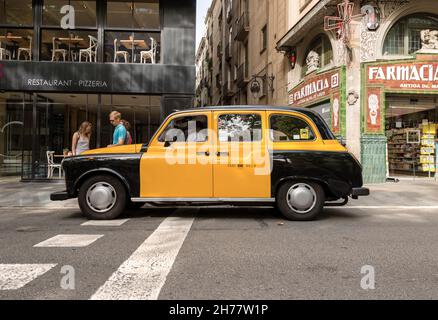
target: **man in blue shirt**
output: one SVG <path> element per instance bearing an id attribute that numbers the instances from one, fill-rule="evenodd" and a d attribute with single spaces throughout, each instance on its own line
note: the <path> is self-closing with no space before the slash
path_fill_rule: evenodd
<path id="1" fill-rule="evenodd" d="M 127 132 L 125 126 L 122 124 L 121 119 L 122 117 L 120 112 L 114 111 L 110 114 L 109 119 L 110 117 L 110 122 L 115 128 L 115 130 L 113 136 L 113 144 L 108 146 L 108 147 L 112 147 L 124 145 L 126 140 Z"/>

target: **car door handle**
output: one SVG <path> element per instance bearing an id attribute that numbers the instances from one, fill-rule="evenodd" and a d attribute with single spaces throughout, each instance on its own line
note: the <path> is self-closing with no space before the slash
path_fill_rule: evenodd
<path id="1" fill-rule="evenodd" d="M 208 151 L 204 152 L 198 152 L 197 155 L 200 156 L 210 156 L 210 152 Z"/>
<path id="2" fill-rule="evenodd" d="M 224 157 L 229 156 L 229 153 L 227 152 L 217 152 L 217 157 Z"/>

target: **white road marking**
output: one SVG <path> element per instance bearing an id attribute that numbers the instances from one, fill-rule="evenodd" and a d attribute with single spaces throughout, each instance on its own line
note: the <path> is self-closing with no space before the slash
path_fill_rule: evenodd
<path id="1" fill-rule="evenodd" d="M 432 209 L 438 209 L 438 206 L 345 206 L 341 207 L 328 207 L 326 208 L 345 209 L 379 209 L 398 210 L 403 210 L 416 209 L 420 210 L 425 209 L 423 210 Z"/>
<path id="2" fill-rule="evenodd" d="M 44 274 L 56 266 L 56 264 L 0 264 L 0 290 L 15 290 L 19 289 L 23 287 L 38 277 Z"/>
<path id="3" fill-rule="evenodd" d="M 112 275 L 103 286 L 99 288 L 90 300 L 157 300 L 160 292 L 179 252 L 194 221 L 194 217 L 169 217 L 163 221 L 161 225 L 138 248 Z"/>
<path id="4" fill-rule="evenodd" d="M 82 223 L 81 226 L 89 226 L 108 227 L 117 227 L 121 226 L 130 220 L 128 219 L 123 219 L 119 220 L 107 220 L 109 221 L 103 220 L 92 220 Z"/>
<path id="5" fill-rule="evenodd" d="M 53 247 L 68 248 L 81 247 L 85 247 L 90 245 L 102 237 L 104 235 L 89 235 L 79 234 L 77 235 L 58 235 L 54 237 L 35 245 L 34 247 Z"/>
<path id="6" fill-rule="evenodd" d="M 385 214 L 377 214 L 372 216 L 372 219 L 377 219 L 382 220 L 382 219 L 387 220 L 398 221 L 396 220 L 405 221 L 419 223 L 424 223 L 428 221 L 422 217 L 422 216 L 414 214 L 396 213 L 387 213 Z"/>

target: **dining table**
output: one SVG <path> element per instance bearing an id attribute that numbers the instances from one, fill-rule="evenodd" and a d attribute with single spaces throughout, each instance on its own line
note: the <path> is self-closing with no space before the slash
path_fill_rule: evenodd
<path id="1" fill-rule="evenodd" d="M 19 46 L 19 42 L 24 39 L 22 36 L 15 36 L 11 35 L 13 36 L 0 36 L 0 42 L 2 42 L 2 40 L 6 40 L 13 44 L 14 49 L 12 53 L 12 59 L 16 59 L 16 51 L 17 51 Z"/>
<path id="2" fill-rule="evenodd" d="M 70 61 L 75 61 L 74 56 L 73 58 L 71 47 L 73 46 L 75 51 L 73 52 L 79 52 L 79 46 L 84 40 L 83 38 L 75 37 L 61 37 L 56 39 L 62 43 L 68 45 L 68 48 Z"/>
<path id="3" fill-rule="evenodd" d="M 120 40 L 120 43 L 128 49 L 132 51 L 132 62 L 135 63 L 136 61 L 135 54 L 135 50 L 140 49 L 149 50 L 149 46 L 145 40 L 137 39 L 128 39 L 126 40 Z"/>

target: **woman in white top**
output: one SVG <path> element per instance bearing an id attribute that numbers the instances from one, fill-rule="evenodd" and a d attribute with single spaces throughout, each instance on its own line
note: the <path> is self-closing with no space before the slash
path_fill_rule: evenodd
<path id="1" fill-rule="evenodd" d="M 92 126 L 90 122 L 86 121 L 81 124 L 81 125 L 78 131 L 74 133 L 72 141 L 72 152 L 73 156 L 77 156 L 84 152 L 89 150 L 90 148 L 90 140 L 92 132 Z"/>

